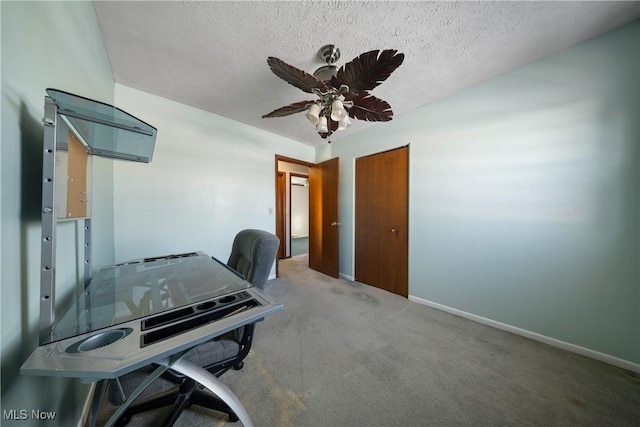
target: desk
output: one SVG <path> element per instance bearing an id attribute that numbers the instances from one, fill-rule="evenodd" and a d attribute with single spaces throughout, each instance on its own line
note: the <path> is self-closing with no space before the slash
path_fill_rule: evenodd
<path id="1" fill-rule="evenodd" d="M 213 375 L 181 358 L 184 354 L 197 345 L 245 325 L 255 322 L 282 309 L 282 305 L 274 302 L 222 263 L 202 252 L 136 260 L 103 268 L 90 283 L 86 290 L 53 326 L 48 342 L 36 349 L 21 367 L 21 374 L 48 376 L 73 377 L 89 382 L 115 378 L 151 364 L 159 365 L 158 369 L 137 388 L 111 419 L 111 424 L 152 381 L 168 369 L 173 369 L 196 380 L 227 403 L 245 426 L 252 425 L 248 415 L 235 395 Z"/>

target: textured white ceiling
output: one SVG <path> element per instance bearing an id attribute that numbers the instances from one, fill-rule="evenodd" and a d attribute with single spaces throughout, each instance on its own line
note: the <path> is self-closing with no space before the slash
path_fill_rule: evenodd
<path id="1" fill-rule="evenodd" d="M 329 43 L 337 44 L 343 54 L 337 65 L 342 65 L 363 52 L 375 49 L 396 49 L 405 54 L 405 61 L 373 94 L 390 103 L 396 117 L 432 101 L 623 25 L 640 17 L 640 2 L 492 2 L 300 1 L 112 2 L 95 1 L 95 6 L 116 82 L 205 110 L 315 146 L 326 144 L 300 113 L 284 118 L 262 119 L 262 115 L 282 106 L 311 97 L 276 77 L 267 66 L 266 57 L 275 56 L 296 67 L 312 72 L 323 63 L 317 58 L 318 48 Z M 355 121 L 348 130 L 335 132 L 332 141 L 366 126 L 382 126 L 386 124 Z"/>

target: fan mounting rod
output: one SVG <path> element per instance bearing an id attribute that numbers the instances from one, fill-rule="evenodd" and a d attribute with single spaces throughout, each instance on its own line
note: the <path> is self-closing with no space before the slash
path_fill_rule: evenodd
<path id="1" fill-rule="evenodd" d="M 332 44 L 328 44 L 322 47 L 321 47 L 318 53 L 319 58 L 326 62 L 326 63 L 330 65 L 336 62 L 340 57 L 340 49 L 336 46 Z"/>

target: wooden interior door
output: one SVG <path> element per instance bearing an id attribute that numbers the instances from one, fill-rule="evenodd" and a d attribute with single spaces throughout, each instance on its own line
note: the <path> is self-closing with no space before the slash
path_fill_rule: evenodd
<path id="1" fill-rule="evenodd" d="M 338 204 L 339 158 L 335 158 L 309 167 L 309 267 L 315 270 L 336 278 L 339 274 L 339 231 Z"/>
<path id="2" fill-rule="evenodd" d="M 355 194 L 355 280 L 407 297 L 408 293 L 408 146 L 382 153 L 356 159 Z"/>
<path id="3" fill-rule="evenodd" d="M 283 172 L 276 172 L 276 235 L 280 241 L 277 254 L 277 259 L 283 259 L 286 255 L 286 233 L 285 226 L 286 228 L 285 218 L 286 206 L 285 202 L 286 182 L 286 174 Z"/>

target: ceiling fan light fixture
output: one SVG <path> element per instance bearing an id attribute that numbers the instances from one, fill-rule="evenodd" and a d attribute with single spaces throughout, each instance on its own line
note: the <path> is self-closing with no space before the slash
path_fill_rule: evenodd
<path id="1" fill-rule="evenodd" d="M 321 133 L 325 133 L 328 132 L 328 125 L 327 118 L 324 116 L 323 116 L 319 118 L 319 121 L 317 125 L 317 131 Z"/>
<path id="2" fill-rule="evenodd" d="M 317 125 L 319 121 L 319 114 L 321 110 L 321 108 L 319 104 L 315 103 L 313 103 L 308 110 L 306 114 L 306 117 L 313 126 Z"/>
<path id="3" fill-rule="evenodd" d="M 345 118 L 346 116 L 347 118 L 347 112 L 344 107 L 342 101 L 338 99 L 336 99 L 332 102 L 331 109 L 331 119 L 334 121 L 339 122 Z"/>
<path id="4" fill-rule="evenodd" d="M 348 116 L 348 115 L 343 118 L 343 119 L 339 121 L 337 130 L 343 130 L 350 126 L 351 124 L 351 122 Z"/>

